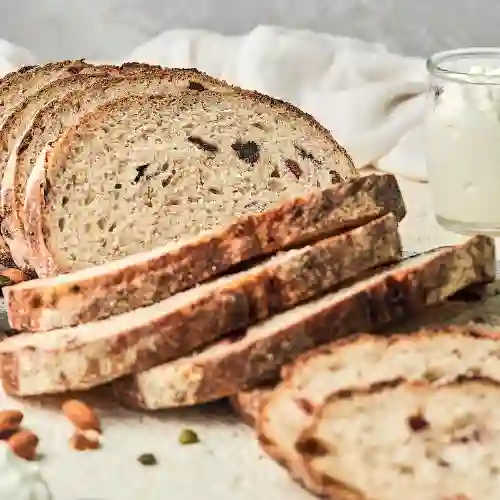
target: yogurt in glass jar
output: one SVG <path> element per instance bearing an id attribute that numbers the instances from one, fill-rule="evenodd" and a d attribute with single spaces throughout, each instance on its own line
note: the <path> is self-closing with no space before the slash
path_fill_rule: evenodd
<path id="1" fill-rule="evenodd" d="M 430 89 L 428 113 L 426 121 L 426 160 L 434 209 L 438 223 L 449 230 L 463 234 L 476 233 L 500 235 L 500 49 L 488 49 L 474 48 L 443 52 L 428 58 L 427 65 L 430 76 Z"/>

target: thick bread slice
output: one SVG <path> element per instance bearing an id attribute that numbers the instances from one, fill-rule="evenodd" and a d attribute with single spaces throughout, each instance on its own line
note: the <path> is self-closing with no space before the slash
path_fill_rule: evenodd
<path id="1" fill-rule="evenodd" d="M 242 217 L 219 230 L 203 234 L 190 241 L 161 248 L 90 269 L 54 278 L 26 282 L 4 290 L 9 319 L 13 329 L 39 331 L 83 323 L 104 318 L 157 302 L 227 270 L 233 265 L 297 244 L 317 239 L 325 235 L 338 233 L 350 227 L 362 225 L 368 221 L 392 212 L 400 219 L 405 213 L 403 202 L 395 178 L 390 175 L 372 175 L 336 184 L 322 191 L 312 191 L 301 197 L 289 199 L 271 210 Z"/>
<path id="2" fill-rule="evenodd" d="M 11 341 L 0 343 L 0 362 L 5 389 L 11 394 L 28 395 L 87 388 L 104 383 L 124 375 L 149 368 L 159 363 L 184 355 L 230 331 L 244 327 L 308 299 L 341 282 L 378 265 L 401 258 L 401 248 L 395 216 L 389 215 L 368 225 L 297 250 L 291 250 L 246 271 L 227 276 L 167 299 L 154 305 L 97 322 L 70 328 L 34 334 L 21 334 Z"/>
<path id="3" fill-rule="evenodd" d="M 349 156 L 317 122 L 292 106 L 256 93 L 240 91 L 224 95 L 211 92 L 185 91 L 165 96 L 135 96 L 114 100 L 87 115 L 58 139 L 43 169 L 33 171 L 28 187 L 26 202 L 27 235 L 35 269 L 42 276 L 90 267 L 198 234 L 231 222 L 238 216 L 271 208 L 287 197 L 300 195 L 310 188 L 323 187 L 358 175 Z"/>
<path id="4" fill-rule="evenodd" d="M 390 337 L 364 335 L 331 344 L 303 356 L 292 366 L 283 371 L 284 382 L 274 391 L 257 424 L 264 449 L 311 490 L 321 495 L 322 486 L 314 481 L 303 468 L 303 463 L 294 446 L 301 432 L 309 426 L 315 409 L 320 406 L 331 392 L 355 385 L 371 384 L 385 379 L 402 377 L 412 380 L 424 380 L 439 383 L 460 375 L 479 374 L 500 379 L 496 358 L 500 328 L 500 296 L 494 296 L 476 304 L 450 304 L 456 309 L 457 315 L 447 318 L 452 325 L 465 325 L 471 321 L 479 319 L 491 321 L 491 325 L 484 324 L 474 329 L 461 329 L 457 327 L 444 327 L 414 336 L 405 335 Z M 437 315 L 425 313 L 421 318 L 413 319 L 387 331 L 408 332 L 420 328 L 429 328 Z M 438 314 L 441 320 L 445 315 Z"/>
<path id="5" fill-rule="evenodd" d="M 116 396 L 128 406 L 152 410 L 171 407 L 199 404 L 231 395 L 269 380 L 275 380 L 282 366 L 292 361 L 304 352 L 320 344 L 360 331 L 372 331 L 387 323 L 421 311 L 426 306 L 443 300 L 458 290 L 475 282 L 492 280 L 494 276 L 494 251 L 491 239 L 478 236 L 459 246 L 442 248 L 409 259 L 383 270 L 379 270 L 349 286 L 341 288 L 318 299 L 277 315 L 238 334 L 237 339 L 222 339 L 199 353 L 161 365 L 116 382 L 114 388 Z"/>
<path id="6" fill-rule="evenodd" d="M 140 64 L 107 69 L 107 74 L 115 78 L 95 78 L 82 88 L 71 84 L 68 78 L 62 79 L 43 89 L 31 98 L 29 104 L 30 110 L 25 109 L 22 119 L 23 134 L 14 134 L 20 138 L 16 145 L 11 144 L 13 149 L 6 167 L 2 183 L 2 204 L 4 215 L 1 228 L 14 260 L 23 269 L 31 269 L 24 231 L 23 211 L 26 182 L 38 157 L 48 142 L 56 139 L 65 128 L 75 124 L 82 115 L 95 109 L 110 99 L 130 95 L 164 93 L 186 88 L 215 90 L 219 92 L 231 92 L 232 88 L 227 84 L 195 70 L 145 68 Z M 59 98 L 47 103 L 48 95 L 52 93 L 50 87 L 59 94 Z M 32 111 L 38 111 L 34 117 Z"/>
<path id="7" fill-rule="evenodd" d="M 500 388 L 497 378 L 493 380 L 483 379 L 462 381 L 438 387 L 428 384 L 414 384 L 391 382 L 331 395 L 315 417 L 313 424 L 300 439 L 298 446 L 311 472 L 324 489 L 323 497 L 334 500 L 498 500 L 500 493 Z M 498 367 L 498 347 L 495 347 L 495 362 Z"/>

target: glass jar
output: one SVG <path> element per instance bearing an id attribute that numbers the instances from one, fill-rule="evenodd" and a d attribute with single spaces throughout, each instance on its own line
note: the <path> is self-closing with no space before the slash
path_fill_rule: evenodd
<path id="1" fill-rule="evenodd" d="M 434 55 L 427 60 L 427 67 L 430 77 L 430 90 L 428 112 L 426 123 L 426 160 L 433 205 L 438 223 L 447 229 L 462 234 L 478 233 L 500 235 L 500 49 L 471 48 L 442 52 Z"/>

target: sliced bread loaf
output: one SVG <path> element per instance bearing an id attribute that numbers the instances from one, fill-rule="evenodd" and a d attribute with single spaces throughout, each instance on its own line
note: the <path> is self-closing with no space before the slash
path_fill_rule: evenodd
<path id="1" fill-rule="evenodd" d="M 131 95 L 164 93 L 186 88 L 215 90 L 219 92 L 232 92 L 232 87 L 195 70 L 146 68 L 141 65 L 127 65 L 126 67 L 108 68 L 107 75 L 114 78 L 95 78 L 84 86 L 74 85 L 69 78 L 61 79 L 34 95 L 25 106 L 21 117 L 18 112 L 16 122 L 20 123 L 19 129 L 24 132 L 14 134 L 20 138 L 16 145 L 10 144 L 12 150 L 4 173 L 1 192 L 3 212 L 2 230 L 14 260 L 22 269 L 31 269 L 24 231 L 23 209 L 25 198 L 26 183 L 38 157 L 47 143 L 56 139 L 66 127 L 74 125 L 82 115 L 95 109 L 110 99 Z M 47 98 L 55 92 L 60 97 L 47 104 Z M 79 75 L 79 79 L 84 78 L 91 79 L 87 75 Z M 101 66 L 95 69 L 102 71 Z M 38 111 L 34 117 L 33 111 Z"/>
<path id="2" fill-rule="evenodd" d="M 343 231 L 347 228 L 360 225 L 393 211 L 400 220 L 406 211 L 395 178 L 390 175 L 372 175 L 336 184 L 322 191 L 312 191 L 301 197 L 290 199 L 266 212 L 247 215 L 211 233 L 205 233 L 188 242 L 172 245 L 126 258 L 104 265 L 66 275 L 28 282 L 3 289 L 11 327 L 21 330 L 39 331 L 89 322 L 125 312 L 157 302 L 227 270 L 234 265 L 294 245 Z"/>
<path id="3" fill-rule="evenodd" d="M 495 296 L 473 306 L 457 308 L 458 315 L 448 320 L 455 325 L 467 324 L 485 311 L 497 310 L 495 324 L 477 328 L 442 327 L 442 329 L 424 330 L 418 335 L 405 335 L 390 337 L 365 335 L 331 344 L 303 356 L 292 366 L 283 371 L 284 382 L 273 392 L 258 424 L 261 441 L 265 450 L 311 490 L 320 494 L 323 488 L 304 471 L 302 459 L 295 450 L 295 445 L 301 433 L 311 423 L 314 412 L 323 403 L 330 393 L 350 387 L 366 385 L 393 378 L 443 383 L 459 376 L 482 375 L 500 380 L 500 366 L 497 361 L 500 331 L 499 320 L 500 297 Z M 411 333 L 411 327 L 427 329 L 435 318 L 434 314 L 425 314 L 420 318 L 400 325 L 398 331 Z"/>
<path id="4" fill-rule="evenodd" d="M 3 383 L 10 394 L 27 395 L 87 388 L 104 383 L 124 375 L 149 368 L 157 364 L 186 354 L 226 333 L 249 325 L 319 294 L 324 290 L 375 266 L 400 259 L 401 249 L 396 220 L 391 213 L 382 219 L 362 227 L 303 248 L 279 254 L 262 264 L 187 291 L 148 307 L 132 311 L 100 322 L 35 334 L 21 334 L 0 345 L 0 361 Z"/>
<path id="5" fill-rule="evenodd" d="M 500 386 L 496 377 L 495 381 L 484 379 L 457 382 L 442 386 L 389 382 L 332 395 L 318 412 L 311 427 L 303 435 L 297 445 L 310 472 L 318 483 L 323 485 L 323 498 L 335 500 L 497 500 L 500 496 Z M 498 366 L 498 353 L 494 357 Z"/>
<path id="6" fill-rule="evenodd" d="M 171 407 L 199 404 L 232 395 L 243 389 L 256 386 L 260 383 L 276 379 L 282 366 L 291 362 L 304 352 L 320 344 L 360 331 L 372 331 L 391 321 L 419 312 L 426 306 L 443 300 L 459 289 L 479 281 L 492 280 L 494 276 L 494 260 L 492 240 L 484 237 L 476 237 L 459 246 L 437 249 L 375 272 L 349 286 L 345 286 L 318 299 L 296 307 L 236 334 L 235 338 L 223 339 L 199 352 L 117 381 L 114 385 L 115 394 L 121 401 L 130 406 L 152 410 Z"/>
<path id="7" fill-rule="evenodd" d="M 41 276 L 90 267 L 198 234 L 231 222 L 238 216 L 271 208 L 286 197 L 302 195 L 306 190 L 357 176 L 351 160 L 345 152 L 317 122 L 292 106 L 255 93 L 240 91 L 225 95 L 211 92 L 184 91 L 166 96 L 135 96 L 112 101 L 85 117 L 57 141 L 44 168 L 33 170 L 28 186 L 25 206 L 27 226 L 26 231 L 35 268 Z"/>

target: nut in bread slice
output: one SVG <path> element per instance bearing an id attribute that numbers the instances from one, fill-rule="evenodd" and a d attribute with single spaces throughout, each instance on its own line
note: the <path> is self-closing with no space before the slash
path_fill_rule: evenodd
<path id="1" fill-rule="evenodd" d="M 438 386 L 427 383 L 402 383 L 394 380 L 332 394 L 317 412 L 311 425 L 299 439 L 297 446 L 310 472 L 323 487 L 323 498 L 335 500 L 441 500 L 445 499 L 494 500 L 500 498 L 500 387 L 499 382 L 500 368 L 496 368 L 494 379 L 483 378 L 453 382 Z"/>
<path id="2" fill-rule="evenodd" d="M 246 215 L 225 226 L 185 242 L 161 247 L 156 250 L 129 257 L 104 265 L 53 278 L 32 281 L 3 290 L 11 326 L 19 330 L 42 331 L 94 321 L 152 304 L 226 271 L 236 264 L 292 246 L 344 231 L 348 228 L 358 226 L 392 212 L 401 220 L 406 210 L 396 181 L 393 175 L 371 175 L 336 184 L 322 191 L 311 191 L 300 197 L 292 198 L 265 212 Z"/>
<path id="3" fill-rule="evenodd" d="M 22 334 L 0 344 L 0 362 L 4 387 L 11 394 L 28 395 L 89 388 L 189 353 L 226 333 L 249 325 L 319 294 L 324 290 L 375 266 L 396 260 L 402 255 L 396 220 L 391 213 L 365 226 L 297 250 L 290 250 L 248 270 L 224 277 L 179 294 L 151 306 L 139 309 L 98 322 L 35 334 Z"/>
<path id="4" fill-rule="evenodd" d="M 43 169 L 32 172 L 25 204 L 28 237 L 33 263 L 38 274 L 44 276 L 86 268 L 157 247 L 168 242 L 178 241 L 233 222 L 236 217 L 272 208 L 288 197 L 301 195 L 312 188 L 327 187 L 333 183 L 358 176 L 350 158 L 325 129 L 307 115 L 290 105 L 253 92 L 239 91 L 224 95 L 212 92 L 184 91 L 164 96 L 134 96 L 111 101 L 89 114 L 57 140 Z"/>
<path id="5" fill-rule="evenodd" d="M 373 271 L 349 286 L 342 286 L 320 298 L 295 307 L 238 333 L 234 339 L 223 339 L 199 352 L 117 381 L 114 387 L 116 396 L 129 406 L 153 410 L 164 408 L 198 404 L 232 395 L 242 390 L 276 378 L 282 366 L 291 362 L 304 352 L 323 343 L 360 331 L 372 331 L 387 323 L 421 311 L 426 306 L 443 300 L 459 289 L 479 281 L 492 280 L 494 276 L 494 254 L 491 239 L 478 236 L 459 246 L 442 248 L 409 259 L 384 269 Z"/>

